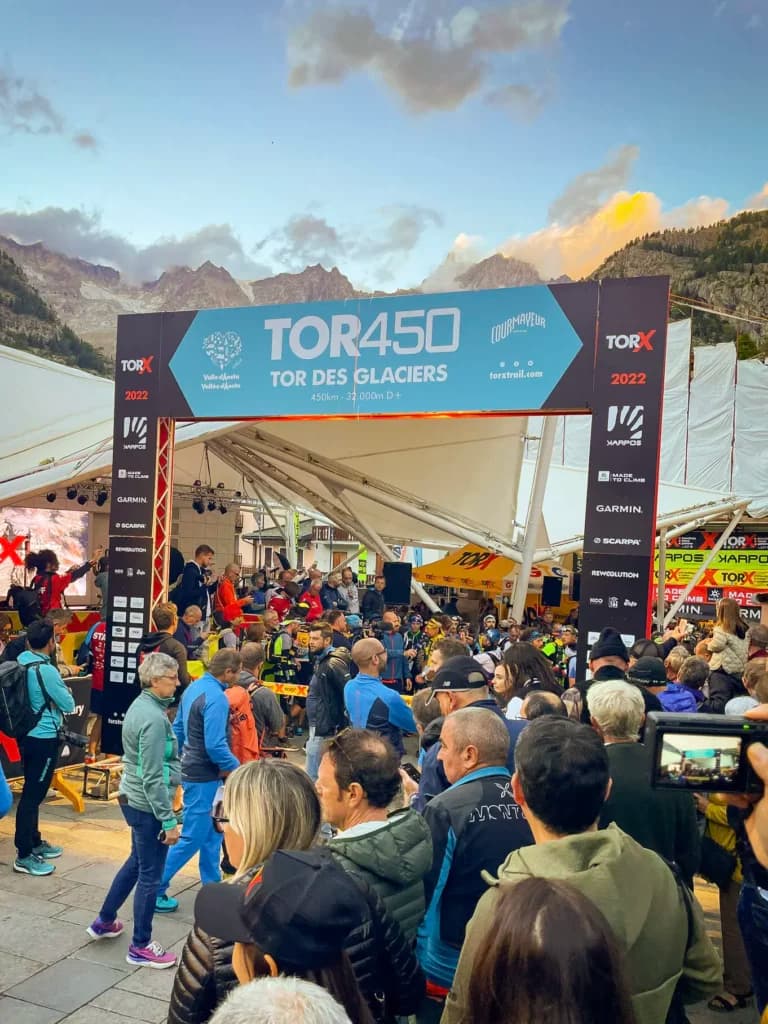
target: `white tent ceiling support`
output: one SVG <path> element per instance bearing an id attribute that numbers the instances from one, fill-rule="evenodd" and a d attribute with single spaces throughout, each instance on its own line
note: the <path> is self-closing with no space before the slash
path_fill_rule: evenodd
<path id="1" fill-rule="evenodd" d="M 412 495 L 401 494 L 374 479 L 365 477 L 339 464 L 323 459 L 307 451 L 305 455 L 296 455 L 293 447 L 258 431 L 248 431 L 253 435 L 260 454 L 269 458 L 279 459 L 281 463 L 312 474 L 326 484 L 331 483 L 339 485 L 346 490 L 398 512 L 455 537 L 463 543 L 470 542 L 486 547 L 515 561 L 520 562 L 520 551 L 506 539 L 484 530 L 480 524 L 475 523 L 469 524 L 463 519 L 446 512 L 437 512 Z"/>
<path id="2" fill-rule="evenodd" d="M 375 543 L 376 548 L 386 561 L 397 561 L 393 551 L 376 531 L 357 514 L 357 518 L 362 527 Z M 438 605 L 417 580 L 411 579 L 411 591 L 419 597 L 434 614 L 440 610 Z M 356 515 L 347 502 L 342 488 L 331 485 L 331 491 L 339 502 L 346 508 L 350 515 Z"/>
<path id="3" fill-rule="evenodd" d="M 716 517 L 731 514 L 737 509 L 744 511 L 750 501 L 731 498 L 725 501 L 702 506 L 684 508 L 657 519 L 657 529 L 677 527 L 679 523 L 681 528 L 673 533 L 668 532 L 667 537 L 675 536 L 688 531 L 692 528 L 710 522 Z M 555 560 L 565 555 L 583 550 L 583 536 L 578 536 L 545 549 L 536 549 L 534 563 Z M 689 519 L 694 512 L 699 514 L 695 522 Z"/>
<path id="4" fill-rule="evenodd" d="M 493 549 L 516 561 L 520 561 L 520 553 L 507 537 L 499 536 L 487 530 L 483 524 L 426 502 L 412 492 L 401 490 L 340 462 L 323 457 L 312 451 L 250 426 L 245 432 L 259 450 L 269 458 L 285 461 L 297 468 L 310 473 L 321 479 L 340 484 L 347 490 L 378 502 L 398 512 L 406 511 L 408 515 L 457 537 L 464 543 L 470 541 Z"/>
<path id="5" fill-rule="evenodd" d="M 662 527 L 659 532 L 658 543 L 658 573 L 656 611 L 656 622 L 662 623 L 664 614 L 665 594 L 666 566 L 667 536 L 667 532 L 666 528 Z"/>
<path id="6" fill-rule="evenodd" d="M 703 562 L 696 570 L 693 576 L 678 599 L 673 603 L 663 621 L 664 629 L 668 626 L 682 605 L 699 582 L 702 577 L 735 529 L 744 514 L 745 506 L 743 505 L 734 511 L 731 520 Z"/>
<path id="7" fill-rule="evenodd" d="M 286 523 L 286 556 L 291 567 L 298 568 L 298 546 L 295 525 L 295 516 L 296 510 L 293 505 L 286 505 L 284 510 Z"/>
<path id="8" fill-rule="evenodd" d="M 525 607 L 529 580 L 535 558 L 538 530 L 542 517 L 543 504 L 553 449 L 557 422 L 555 416 L 544 417 L 541 437 L 538 450 L 533 481 L 526 520 L 525 533 L 523 539 L 521 564 L 518 572 L 511 614 L 513 619 L 520 623 Z"/>
<path id="9" fill-rule="evenodd" d="M 287 544 L 287 538 L 278 520 L 273 513 L 271 507 L 270 503 L 265 500 L 264 494 L 270 494 L 265 488 L 263 493 L 259 486 L 250 474 L 246 476 L 244 472 L 245 478 L 253 489 L 260 502 L 266 516 L 270 519 L 278 533 Z M 275 501 L 274 496 L 270 496 L 270 500 Z"/>
<path id="10" fill-rule="evenodd" d="M 521 429 L 517 441 L 511 445 L 509 465 L 507 475 L 513 480 L 520 480 L 526 445 L 526 435 L 528 430 L 529 418 L 525 416 L 521 422 Z M 509 537 L 516 541 L 518 533 L 519 524 L 516 518 L 517 506 L 512 506 L 509 527 Z"/>
<path id="11" fill-rule="evenodd" d="M 246 455 L 249 467 L 248 472 L 256 475 L 257 479 L 268 482 L 268 486 L 277 494 L 282 504 L 295 502 L 299 496 L 308 501 L 318 512 L 327 517 L 330 522 L 349 532 L 353 532 L 354 524 L 331 502 L 317 494 L 268 462 L 257 456 L 249 450 Z M 215 450 L 218 456 L 234 468 L 240 468 L 241 460 L 233 446 Z"/>

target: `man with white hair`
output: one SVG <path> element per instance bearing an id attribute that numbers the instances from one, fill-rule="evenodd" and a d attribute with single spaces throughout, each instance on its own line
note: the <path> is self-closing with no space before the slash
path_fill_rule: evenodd
<path id="1" fill-rule="evenodd" d="M 587 703 L 592 727 L 602 739 L 606 749 L 612 781 L 612 789 L 602 808 L 598 827 L 604 828 L 613 821 L 639 843 L 678 865 L 683 876 L 691 887 L 700 859 L 700 842 L 693 799 L 691 793 L 652 789 L 650 781 L 650 751 L 638 741 L 638 735 L 645 718 L 645 707 L 642 692 L 635 686 L 620 679 L 594 683 L 587 692 Z"/>
<path id="2" fill-rule="evenodd" d="M 279 976 L 260 978 L 234 989 L 211 1017 L 210 1024 L 352 1024 L 345 1010 L 326 990 L 311 982 L 292 976 L 286 977 Z"/>

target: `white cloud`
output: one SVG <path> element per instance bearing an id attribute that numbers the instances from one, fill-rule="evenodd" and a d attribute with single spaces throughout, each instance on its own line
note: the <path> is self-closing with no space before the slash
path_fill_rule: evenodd
<path id="1" fill-rule="evenodd" d="M 10 133 L 32 135 L 63 135 L 66 128 L 65 118 L 56 108 L 52 101 L 37 88 L 31 81 L 8 70 L 0 69 L 0 126 Z M 72 137 L 73 144 L 81 148 L 95 148 L 97 144 L 93 135 L 83 132 Z"/>
<path id="2" fill-rule="evenodd" d="M 624 145 L 607 161 L 599 167 L 579 174 L 569 183 L 562 193 L 549 207 L 549 221 L 567 225 L 597 211 L 608 197 L 625 186 L 639 153 L 638 146 Z"/>
<path id="3" fill-rule="evenodd" d="M 567 21 L 570 0 L 526 0 L 489 8 L 463 7 L 450 20 L 435 19 L 430 32 L 415 36 L 408 31 L 414 19 L 413 3 L 402 12 L 391 32 L 381 31 L 370 12 L 334 6 L 316 9 L 305 23 L 293 32 L 289 44 L 290 84 L 295 87 L 339 83 L 355 72 L 365 72 L 381 81 L 414 113 L 455 109 L 487 87 L 498 105 L 505 89 L 527 86 L 525 82 L 492 83 L 491 54 L 518 54 L 557 42 Z M 541 95 L 530 88 L 531 104 L 525 104 L 523 93 L 508 93 L 516 99 L 515 109 L 537 109 Z"/>
<path id="4" fill-rule="evenodd" d="M 102 227 L 100 213 L 56 207 L 48 207 L 32 212 L 0 211 L 0 234 L 9 235 L 22 245 L 41 241 L 51 250 L 99 264 L 107 264 L 119 270 L 130 279 L 137 281 L 154 280 L 164 271 L 174 266 L 188 266 L 196 268 L 207 260 L 226 267 L 236 278 L 264 277 L 271 272 L 269 267 L 255 262 L 248 257 L 230 225 L 208 225 L 180 237 L 163 236 L 147 246 L 136 246 L 125 238 Z"/>
<path id="5" fill-rule="evenodd" d="M 745 210 L 752 211 L 768 210 L 768 182 L 766 182 L 760 191 L 748 199 L 745 205 Z"/>

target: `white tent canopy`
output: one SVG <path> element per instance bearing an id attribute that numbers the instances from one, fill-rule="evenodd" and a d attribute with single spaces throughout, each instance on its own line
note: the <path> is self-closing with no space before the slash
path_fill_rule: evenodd
<path id="1" fill-rule="evenodd" d="M 520 561 L 521 538 L 533 477 L 533 463 L 522 459 L 527 435 L 534 422 L 522 417 L 453 418 L 181 423 L 177 427 L 175 483 L 189 485 L 197 480 L 245 491 L 250 497 L 311 508 L 378 550 L 393 543 L 455 548 L 470 540 Z M 6 429 L 0 442 L 0 504 L 20 504 L 61 486 L 111 474 L 112 454 L 113 383 L 12 349 L 0 348 L 0 371 L 9 383 L 5 413 Z M 537 557 L 556 557 L 560 550 L 576 550 L 582 529 L 586 499 L 586 469 L 552 465 L 544 503 L 543 520 L 537 531 Z M 658 515 L 671 527 L 722 513 L 740 504 L 739 497 L 725 489 L 718 492 L 678 485 L 661 486 Z"/>

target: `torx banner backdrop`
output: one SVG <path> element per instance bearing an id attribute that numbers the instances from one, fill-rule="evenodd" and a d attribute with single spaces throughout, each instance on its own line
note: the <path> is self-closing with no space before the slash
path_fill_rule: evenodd
<path id="1" fill-rule="evenodd" d="M 315 303 L 121 316 L 118 323 L 110 548 L 143 548 L 119 578 L 110 573 L 110 614 L 113 623 L 117 597 L 149 628 L 155 509 L 158 498 L 158 419 L 192 420 L 313 419 L 348 417 L 350 431 L 359 417 L 583 413 L 593 416 L 585 569 L 582 581 L 582 613 L 589 605 L 592 557 L 617 565 L 627 556 L 643 561 L 639 579 L 625 577 L 621 591 L 634 606 L 618 609 L 603 603 L 588 620 L 643 636 L 647 624 L 655 514 L 669 280 L 659 277 L 430 295 L 420 294 Z M 134 684 L 135 641 L 129 636 L 121 667 L 108 648 L 109 677 L 106 682 L 105 749 L 119 749 L 119 726 L 127 701 L 118 688 Z M 132 605 L 143 595 L 145 606 Z"/>

